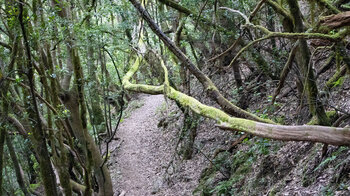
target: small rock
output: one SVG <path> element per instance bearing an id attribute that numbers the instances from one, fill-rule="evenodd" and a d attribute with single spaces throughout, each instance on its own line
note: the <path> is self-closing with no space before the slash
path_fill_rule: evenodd
<path id="1" fill-rule="evenodd" d="M 153 184 L 153 185 L 152 189 L 151 194 L 155 194 L 159 192 L 163 184 L 163 180 L 160 178 L 158 178 Z"/>

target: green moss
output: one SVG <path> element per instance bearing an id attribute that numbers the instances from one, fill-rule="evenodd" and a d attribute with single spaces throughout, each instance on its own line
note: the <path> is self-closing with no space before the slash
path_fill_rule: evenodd
<path id="1" fill-rule="evenodd" d="M 345 71 L 341 72 L 343 71 L 338 71 L 326 82 L 326 86 L 329 88 L 332 88 L 337 86 L 341 86 L 344 82 L 345 80 L 345 76 L 342 76 L 340 75 L 345 74 Z"/>
<path id="2" fill-rule="evenodd" d="M 333 111 L 326 111 L 326 114 L 331 123 L 333 123 L 338 117 L 338 116 L 337 112 L 332 110 Z M 313 116 L 311 120 L 306 124 L 309 125 L 318 125 L 319 123 L 319 122 L 316 116 Z"/>
<path id="3" fill-rule="evenodd" d="M 256 123 L 257 122 L 244 119 L 238 118 L 229 118 L 227 122 L 228 122 L 233 129 L 238 130 L 244 131 L 252 133 L 254 133 L 256 128 Z"/>
<path id="4" fill-rule="evenodd" d="M 217 89 L 214 84 L 209 84 L 207 88 L 204 90 L 208 91 L 212 91 L 217 90 Z"/>

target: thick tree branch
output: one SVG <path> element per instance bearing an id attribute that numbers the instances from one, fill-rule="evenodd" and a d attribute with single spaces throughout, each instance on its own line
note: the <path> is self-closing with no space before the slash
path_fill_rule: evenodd
<path id="1" fill-rule="evenodd" d="M 191 110 L 200 115 L 215 120 L 218 124 L 218 128 L 227 129 L 235 131 L 241 131 L 261 137 L 286 141 L 308 141 L 325 143 L 325 144 L 350 146 L 350 128 L 338 128 L 322 126 L 310 126 L 306 125 L 302 126 L 290 126 L 276 125 L 256 122 L 256 121 L 232 117 L 221 110 L 201 103 L 194 98 L 180 92 L 169 86 L 166 96 L 171 99 L 178 102 L 185 107 L 189 107 Z M 137 57 L 134 63 L 123 79 L 123 87 L 127 90 L 152 94 L 164 94 L 164 85 L 155 86 L 140 84 L 133 84 L 129 81 L 131 78 L 139 68 L 141 60 L 141 57 Z"/>
<path id="2" fill-rule="evenodd" d="M 268 0 L 267 3 L 270 6 L 279 14 L 283 16 L 288 22 L 288 23 L 293 24 L 293 18 L 291 14 L 285 9 L 282 7 L 276 2 L 272 0 Z"/>
<path id="3" fill-rule="evenodd" d="M 172 8 L 177 10 L 178 11 L 187 15 L 191 15 L 189 16 L 193 15 L 191 16 L 196 15 L 192 13 L 192 11 L 180 5 L 176 2 L 171 0 L 157 0 L 160 2 Z"/>
<path id="4" fill-rule="evenodd" d="M 149 25 L 152 30 L 163 42 L 168 48 L 190 71 L 196 78 L 200 81 L 208 95 L 214 100 L 221 106 L 223 110 L 232 115 L 239 117 L 251 119 L 258 121 L 270 123 L 275 123 L 272 121 L 267 119 L 263 119 L 240 108 L 234 105 L 229 101 L 225 98 L 223 96 L 216 87 L 213 83 L 199 68 L 193 64 L 187 56 L 166 36 L 158 26 L 151 18 L 148 12 L 135 0 L 129 0 L 139 12 L 143 18 Z"/>
<path id="5" fill-rule="evenodd" d="M 335 15 L 331 15 L 324 18 L 320 21 L 322 26 L 324 26 L 331 30 L 331 29 L 335 29 L 340 28 L 346 26 L 350 26 L 350 11 L 346 11 L 348 12 L 343 12 Z"/>

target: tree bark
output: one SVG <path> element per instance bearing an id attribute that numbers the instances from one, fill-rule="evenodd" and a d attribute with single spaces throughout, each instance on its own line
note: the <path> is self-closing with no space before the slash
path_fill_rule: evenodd
<path id="1" fill-rule="evenodd" d="M 317 116 L 318 122 L 317 124 L 322 125 L 329 126 L 330 124 L 329 120 L 325 112 L 323 105 L 320 100 L 318 95 L 318 91 L 313 69 L 310 62 L 310 52 L 306 40 L 300 37 L 299 42 L 299 47 L 296 55 L 298 64 L 302 71 L 304 79 L 303 81 L 307 95 L 308 102 L 310 111 L 313 116 Z M 294 0 L 287 0 L 294 20 L 295 25 L 294 28 L 295 32 L 304 32 L 304 27 L 301 13 L 299 7 L 298 2 Z"/>
<path id="2" fill-rule="evenodd" d="M 43 180 L 46 195 L 54 196 L 58 196 L 57 190 L 57 186 L 54 172 L 51 164 L 50 157 L 46 144 L 46 140 L 44 130 L 43 130 L 36 99 L 34 87 L 35 86 L 33 65 L 29 43 L 27 39 L 25 24 L 23 22 L 24 14 L 23 6 L 24 2 L 20 0 L 19 7 L 19 19 L 24 42 L 27 60 L 28 76 L 29 83 L 33 108 L 29 115 L 31 119 L 36 119 L 35 125 L 37 129 L 33 131 L 33 135 L 36 141 L 35 145 L 37 148 L 37 152 L 39 156 L 39 160 L 41 176 Z"/>
<path id="3" fill-rule="evenodd" d="M 87 55 L 88 59 L 87 64 L 89 76 L 88 77 L 89 82 L 90 80 L 89 87 L 90 96 L 91 103 L 92 115 L 92 120 L 91 124 L 97 127 L 97 132 L 102 134 L 105 130 L 104 126 L 99 126 L 103 121 L 104 123 L 104 118 L 103 113 L 101 107 L 101 101 L 99 93 L 95 93 L 98 92 L 100 88 L 101 89 L 99 81 L 97 77 L 97 67 L 95 63 L 94 53 L 94 49 L 93 47 L 94 41 L 91 35 L 88 35 L 89 45 L 87 49 Z M 90 16 L 87 16 L 86 23 L 86 27 L 87 29 L 91 29 L 91 27 Z M 101 53 L 101 49 L 98 49 L 99 53 Z"/>
<path id="4" fill-rule="evenodd" d="M 3 173 L 3 160 L 4 150 L 5 134 L 5 128 L 4 130 L 3 125 L 0 125 L 0 195 L 2 195 L 2 189 Z"/>
<path id="5" fill-rule="evenodd" d="M 92 160 L 92 166 L 94 170 L 99 188 L 99 196 L 113 196 L 113 190 L 111 178 L 108 169 L 106 165 L 101 166 L 103 162 L 103 160 L 98 148 L 95 143 L 91 135 L 85 133 L 88 131 L 84 128 L 83 124 L 79 110 L 79 106 L 78 95 L 73 91 L 68 93 L 63 96 L 63 100 L 65 105 L 71 112 L 71 119 L 70 119 L 73 131 L 75 136 L 79 141 L 79 143 L 86 145 L 86 147 L 91 153 L 90 157 Z"/>
<path id="6" fill-rule="evenodd" d="M 321 25 L 325 26 L 331 30 L 334 29 L 340 28 L 345 26 L 349 26 L 350 24 L 350 11 L 346 11 L 348 12 L 344 12 L 334 15 L 328 16 L 324 18 L 320 21 L 321 23 Z"/>
<path id="7" fill-rule="evenodd" d="M 29 196 L 30 195 L 27 189 L 26 185 L 22 168 L 20 165 L 16 155 L 16 153 L 11 140 L 7 132 L 5 131 L 4 130 L 6 137 L 6 142 L 10 155 L 15 171 L 16 176 L 17 180 L 18 183 L 25 196 Z"/>

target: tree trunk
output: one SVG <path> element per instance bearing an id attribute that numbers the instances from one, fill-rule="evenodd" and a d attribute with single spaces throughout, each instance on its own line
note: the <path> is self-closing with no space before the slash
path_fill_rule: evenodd
<path id="1" fill-rule="evenodd" d="M 188 109 L 187 110 L 185 113 L 183 129 L 184 137 L 184 145 L 183 150 L 184 148 L 183 155 L 183 159 L 188 160 L 192 158 L 192 156 L 194 148 L 194 144 L 197 133 L 198 122 L 199 120 L 199 115 L 195 114 Z"/>
<path id="2" fill-rule="evenodd" d="M 60 152 L 60 156 L 55 156 L 56 160 L 56 164 L 58 171 L 61 186 L 65 195 L 68 196 L 72 195 L 72 189 L 69 182 L 65 179 L 67 179 L 71 178 L 68 172 L 68 166 L 69 164 L 67 156 L 67 151 L 64 145 L 63 133 L 64 127 L 62 127 L 66 125 L 60 124 L 58 120 L 54 120 L 57 128 L 57 132 Z M 50 87 L 47 89 L 50 89 L 49 94 L 54 106 L 58 108 L 61 103 L 60 103 L 57 89 L 59 89 L 58 84 L 59 84 L 56 78 L 50 77 Z M 51 56 L 50 45 L 51 44 L 46 44 L 46 52 L 48 61 L 47 62 L 48 74 L 50 75 L 54 74 L 54 66 L 53 62 L 54 58 Z"/>
<path id="3" fill-rule="evenodd" d="M 101 103 L 101 101 L 99 93 L 98 93 L 101 88 L 97 76 L 97 67 L 95 63 L 94 53 L 94 49 L 93 47 L 94 41 L 91 35 L 89 36 L 88 34 L 89 45 L 87 49 L 87 58 L 88 56 L 87 64 L 89 76 L 88 75 L 90 93 L 89 95 L 91 103 L 92 115 L 91 113 L 92 119 L 92 120 L 91 124 L 96 127 L 97 127 L 97 133 L 103 133 L 105 130 L 104 126 L 99 126 L 103 121 L 104 123 L 104 118 L 100 103 Z M 90 16 L 86 20 L 86 24 L 87 30 L 91 28 Z M 101 49 L 98 49 L 99 53 L 101 53 Z"/>
<path id="4" fill-rule="evenodd" d="M 94 170 L 99 188 L 99 195 L 104 196 L 109 196 L 113 195 L 113 189 L 110 175 L 106 164 L 101 168 L 103 160 L 98 148 L 94 142 L 93 137 L 85 132 L 87 132 L 86 127 L 84 128 L 79 109 L 78 95 L 73 92 L 69 92 L 64 95 L 63 100 L 65 105 L 67 109 L 71 111 L 71 119 L 70 119 L 73 131 L 75 136 L 80 141 L 78 142 L 82 144 L 88 148 L 84 150 L 90 150 L 91 155 L 89 156 L 92 160 L 92 166 Z"/>
<path id="5" fill-rule="evenodd" d="M 93 167 L 96 177 L 97 182 L 99 189 L 99 196 L 108 196 L 113 195 L 113 189 L 111 180 L 109 172 L 107 166 L 105 165 L 102 167 L 103 160 L 98 148 L 94 142 L 93 138 L 88 132 L 87 127 L 86 108 L 84 92 L 84 77 L 81 64 L 80 59 L 78 52 L 78 48 L 74 44 L 74 38 L 71 32 L 67 31 L 64 34 L 68 37 L 66 43 L 70 61 L 71 61 L 74 75 L 75 79 L 74 84 L 75 82 L 74 88 L 63 96 L 63 101 L 68 109 L 70 110 L 71 114 L 72 129 L 80 144 L 83 146 L 85 159 L 87 164 L 87 173 L 85 177 L 86 194 L 89 194 L 92 188 L 91 185 L 92 180 L 89 176 L 91 175 L 90 171 L 90 167 Z M 58 13 L 62 19 L 71 19 L 67 16 L 68 11 L 62 3 L 52 0 L 52 6 L 58 6 L 62 9 Z"/>
<path id="6" fill-rule="evenodd" d="M 4 150 L 5 134 L 5 130 L 3 126 L 4 125 L 0 125 L 0 195 L 2 195 L 2 188 L 3 172 L 3 160 Z"/>
<path id="7" fill-rule="evenodd" d="M 36 122 L 33 122 L 36 127 L 33 131 L 33 135 L 35 139 L 35 144 L 37 152 L 39 156 L 39 160 L 41 176 L 44 184 L 45 190 L 46 195 L 54 196 L 58 196 L 57 190 L 57 186 L 54 172 L 51 164 L 50 157 L 47 147 L 46 143 L 46 139 L 39 113 L 39 111 L 35 96 L 35 89 L 34 91 L 35 86 L 33 65 L 29 43 L 27 37 L 26 30 L 25 26 L 28 25 L 23 23 L 24 14 L 23 6 L 24 2 L 20 0 L 19 7 L 19 19 L 22 33 L 24 42 L 27 60 L 27 66 L 28 72 L 27 76 L 29 81 L 32 103 L 33 104 L 29 112 L 29 117 L 36 120 Z"/>
<path id="8" fill-rule="evenodd" d="M 318 91 L 313 69 L 310 62 L 310 52 L 307 43 L 305 39 L 299 38 L 299 47 L 296 55 L 297 62 L 303 74 L 304 79 L 303 83 L 307 94 L 307 98 L 309 106 L 310 111 L 313 116 L 317 116 L 318 124 L 321 125 L 329 126 L 330 124 L 329 120 L 325 112 L 323 105 L 318 96 Z M 287 0 L 288 4 L 289 4 L 290 10 L 294 19 L 295 24 L 294 28 L 295 32 L 304 32 L 304 27 L 301 13 L 299 7 L 298 2 L 294 0 Z"/>
<path id="9" fill-rule="evenodd" d="M 11 139 L 6 131 L 4 131 L 6 136 L 6 142 L 10 155 L 15 171 L 16 176 L 17 180 L 18 183 L 25 196 L 29 196 L 30 195 L 27 189 L 24 177 L 24 174 L 21 166 L 20 165 L 18 160 L 16 154 L 14 147 L 13 147 Z"/>

